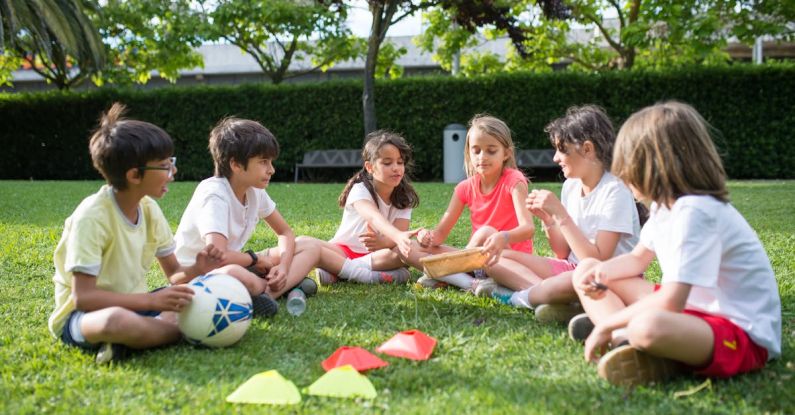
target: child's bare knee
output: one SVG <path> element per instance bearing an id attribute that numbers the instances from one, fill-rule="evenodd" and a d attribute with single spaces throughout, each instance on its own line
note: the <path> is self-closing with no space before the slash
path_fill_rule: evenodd
<path id="1" fill-rule="evenodd" d="M 475 246 L 479 246 L 483 244 L 486 240 L 490 236 L 498 232 L 497 229 L 487 225 L 483 226 L 473 233 L 472 237 L 470 239 L 470 245 Z"/>
<path id="2" fill-rule="evenodd" d="M 632 346 L 642 350 L 650 348 L 665 335 L 666 327 L 663 313 L 657 310 L 648 310 L 641 313 L 632 319 L 627 326 L 627 335 Z"/>
<path id="3" fill-rule="evenodd" d="M 101 335 L 106 336 L 112 336 L 127 332 L 131 324 L 131 321 L 134 317 L 135 313 L 122 307 L 111 307 L 103 311 L 105 312 L 98 328 Z"/>

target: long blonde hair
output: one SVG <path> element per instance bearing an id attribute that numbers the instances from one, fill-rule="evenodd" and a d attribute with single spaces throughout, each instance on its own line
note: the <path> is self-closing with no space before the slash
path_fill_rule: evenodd
<path id="1" fill-rule="evenodd" d="M 643 109 L 635 113 L 623 124 L 618 134 L 614 148 L 612 172 L 651 200 L 670 208 L 673 201 L 684 195 L 707 195 L 728 203 L 728 192 L 726 188 L 726 173 L 709 131 L 711 127 L 694 108 L 681 102 L 667 101 Z"/>
<path id="2" fill-rule="evenodd" d="M 472 163 L 469 150 L 470 140 L 473 131 L 476 129 L 496 139 L 499 143 L 505 147 L 509 157 L 504 163 L 503 168 L 508 167 L 516 169 L 517 167 L 515 156 L 515 147 L 512 138 L 511 130 L 504 121 L 487 114 L 477 114 L 468 123 L 469 127 L 466 137 L 464 154 L 465 168 L 467 177 L 473 177 L 476 173 L 475 168 Z"/>

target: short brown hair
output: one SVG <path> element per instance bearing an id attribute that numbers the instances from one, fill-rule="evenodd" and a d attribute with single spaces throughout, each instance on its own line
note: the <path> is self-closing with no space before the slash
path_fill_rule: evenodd
<path id="1" fill-rule="evenodd" d="M 614 174 L 655 202 L 670 208 L 672 202 L 684 195 L 709 195 L 723 202 L 728 202 L 728 192 L 726 188 L 726 174 L 719 155 L 709 132 L 711 127 L 692 106 L 679 102 L 668 101 L 645 108 L 632 115 L 620 129 L 615 145 L 612 169 Z"/>
<path id="2" fill-rule="evenodd" d="M 94 167 L 99 171 L 108 183 L 118 190 L 125 190 L 128 186 L 126 175 L 128 170 L 143 166 L 152 161 L 165 159 L 172 156 L 174 152 L 173 140 L 163 129 L 147 122 L 126 119 L 122 118 L 126 109 L 124 105 L 119 103 L 114 103 L 108 111 L 101 116 L 98 127 L 91 136 L 89 144 L 89 150 Z"/>
<path id="3" fill-rule="evenodd" d="M 550 142 L 562 153 L 567 153 L 573 148 L 577 148 L 587 141 L 592 141 L 597 158 L 603 165 L 605 170 L 610 170 L 615 135 L 613 125 L 606 113 L 601 107 L 594 105 L 573 106 L 567 109 L 565 116 L 551 121 L 544 129 L 549 135 Z"/>
<path id="4" fill-rule="evenodd" d="M 279 145 L 274 135 L 265 127 L 256 121 L 231 117 L 227 117 L 221 120 L 211 131 L 208 146 L 214 162 L 215 170 L 215 176 L 230 178 L 232 174 L 231 164 L 232 160 L 246 167 L 250 158 L 261 157 L 273 160 L 279 156 Z"/>

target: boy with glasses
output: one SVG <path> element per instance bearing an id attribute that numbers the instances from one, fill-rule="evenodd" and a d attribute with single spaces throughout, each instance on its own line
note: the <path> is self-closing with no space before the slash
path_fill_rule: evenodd
<path id="1" fill-rule="evenodd" d="M 121 118 L 125 107 L 117 103 L 102 118 L 99 127 L 91 137 L 89 147 L 93 164 L 108 182 L 98 192 L 84 199 L 65 222 L 63 233 L 54 254 L 55 309 L 49 319 L 50 332 L 66 344 L 96 353 L 96 363 L 106 363 L 120 357 L 129 349 L 144 349 L 176 342 L 181 338 L 176 322 L 176 314 L 192 301 L 193 292 L 189 287 L 176 285 L 148 292 L 146 274 L 156 257 L 165 274 L 173 280 L 189 280 L 218 266 L 223 258 L 221 251 L 210 245 L 196 254 L 195 263 L 189 267 L 181 266 L 174 255 L 175 243 L 168 223 L 155 200 L 166 193 L 176 171 L 172 140 L 165 131 L 149 123 Z"/>

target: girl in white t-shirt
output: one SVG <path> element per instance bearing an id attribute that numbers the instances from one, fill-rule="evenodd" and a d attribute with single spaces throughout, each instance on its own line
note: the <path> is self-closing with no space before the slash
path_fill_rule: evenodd
<path id="1" fill-rule="evenodd" d="M 350 179 L 339 198 L 339 204 L 344 210 L 341 224 L 333 238 L 329 242 L 306 236 L 297 237 L 297 249 L 309 246 L 317 247 L 320 256 L 317 267 L 318 279 L 323 284 L 335 283 L 338 278 L 363 283 L 405 283 L 411 276 L 400 259 L 398 252 L 408 255 L 411 249 L 411 239 L 417 232 L 409 230 L 412 209 L 418 205 L 419 199 L 406 174 L 412 162 L 411 148 L 401 136 L 391 132 L 380 130 L 369 134 L 362 153 L 364 167 Z"/>
<path id="2" fill-rule="evenodd" d="M 615 135 L 611 121 L 602 108 L 591 105 L 568 108 L 566 115 L 551 122 L 544 128 L 556 150 L 553 160 L 559 164 L 566 179 L 563 185 L 560 200 L 549 190 L 532 190 L 526 199 L 526 208 L 540 219 L 555 258 L 549 258 L 515 252 L 506 252 L 502 264 L 517 276 L 511 279 L 500 278 L 498 274 L 488 273 L 498 283 L 520 291 L 514 292 L 497 287 L 488 279 L 475 290 L 478 295 L 491 295 L 503 302 L 535 309 L 537 320 L 566 322 L 583 310 L 576 304 L 577 296 L 571 284 L 571 275 L 580 260 L 586 258 L 608 259 L 618 254 L 629 252 L 637 242 L 640 231 L 639 215 L 632 193 L 623 183 L 609 172 Z M 531 278 L 541 282 L 531 283 Z"/>
<path id="3" fill-rule="evenodd" d="M 581 261 L 574 274 L 574 284 L 582 303 L 595 326 L 585 343 L 585 359 L 598 363 L 598 374 L 614 384 L 632 385 L 662 380 L 683 370 L 706 376 L 727 377 L 762 368 L 767 360 L 779 356 L 781 351 L 781 306 L 777 285 L 770 262 L 755 232 L 728 200 L 725 171 L 709 134 L 709 125 L 692 106 L 676 102 L 667 102 L 646 108 L 632 115 L 621 128 L 616 142 L 612 170 L 627 183 L 638 199 L 652 202 L 651 214 L 641 233 L 640 242 L 631 252 L 604 262 L 593 259 Z M 636 276 L 645 271 L 656 256 L 662 271 L 661 284 L 656 285 Z M 610 344 L 619 346 L 598 359 Z"/>

